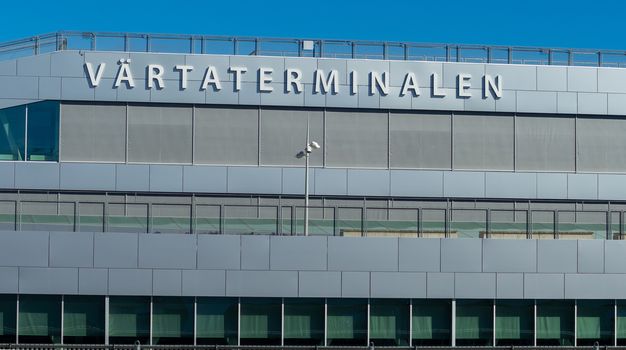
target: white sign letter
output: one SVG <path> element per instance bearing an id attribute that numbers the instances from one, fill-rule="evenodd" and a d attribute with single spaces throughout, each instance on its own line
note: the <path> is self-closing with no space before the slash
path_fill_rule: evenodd
<path id="1" fill-rule="evenodd" d="M 358 75 L 356 71 L 351 71 L 350 76 L 351 77 L 350 82 L 350 94 L 353 95 L 357 94 L 358 90 Z"/>
<path id="2" fill-rule="evenodd" d="M 180 88 L 183 90 L 187 89 L 188 83 L 187 85 L 188 76 L 188 72 L 192 71 L 193 70 L 193 66 L 185 65 L 176 65 L 174 68 L 175 71 L 179 71 L 180 73 L 180 80 L 181 78 L 180 84 Z"/>
<path id="3" fill-rule="evenodd" d="M 373 95 L 375 94 L 377 89 L 380 89 L 382 95 L 388 95 L 389 91 L 389 75 L 387 72 L 383 72 L 382 75 L 377 72 L 370 72 L 370 83 L 369 81 L 370 89 L 370 94 Z"/>
<path id="4" fill-rule="evenodd" d="M 234 91 L 236 92 L 241 90 L 241 77 L 243 73 L 247 72 L 247 68 L 245 67 L 229 67 L 228 71 L 234 74 L 234 80 L 235 84 Z"/>
<path id="5" fill-rule="evenodd" d="M 494 99 L 498 99 L 502 97 L 503 88 L 502 85 L 502 76 L 496 74 L 495 79 L 490 75 L 485 75 L 483 78 L 483 97 L 488 99 L 488 93 L 491 89 Z"/>
<path id="6" fill-rule="evenodd" d="M 135 85 L 130 68 L 130 59 L 122 59 L 118 62 L 120 66 L 117 73 L 116 80 L 113 87 L 118 88 L 122 82 L 126 83 L 127 88 L 134 88 Z"/>
<path id="7" fill-rule="evenodd" d="M 406 74 L 402 87 L 401 91 L 400 96 L 404 96 L 409 92 L 407 91 L 412 91 L 413 96 L 416 97 L 420 95 L 420 92 L 417 80 L 414 73 L 410 72 Z"/>
<path id="8" fill-rule="evenodd" d="M 338 93 L 338 78 L 337 80 L 338 70 L 331 70 L 328 76 L 324 81 L 324 70 L 315 70 L 314 88 L 314 93 L 320 93 L 320 92 L 325 94 L 330 91 L 333 95 Z"/>
<path id="9" fill-rule="evenodd" d="M 209 84 L 214 86 L 214 90 L 218 91 L 222 89 L 220 80 L 214 66 L 209 66 L 206 70 L 203 79 L 200 90 L 207 90 Z"/>
<path id="10" fill-rule="evenodd" d="M 85 67 L 87 71 L 88 75 L 89 82 L 91 86 L 96 87 L 98 86 L 103 75 L 104 70 L 106 66 L 106 64 L 101 62 L 98 66 L 96 73 L 94 75 L 93 67 L 91 63 L 85 63 Z"/>
<path id="11" fill-rule="evenodd" d="M 469 74 L 464 74 L 462 73 L 457 76 L 457 95 L 460 97 L 471 97 L 472 95 L 470 91 L 469 90 L 471 87 L 470 78 L 471 80 L 471 75 Z"/>
<path id="12" fill-rule="evenodd" d="M 156 81 L 157 89 L 163 89 L 164 85 L 162 77 L 164 70 L 163 66 L 155 64 L 149 64 L 147 70 L 148 68 L 148 80 L 147 84 L 149 89 L 152 89 L 154 81 Z"/>
<path id="13" fill-rule="evenodd" d="M 437 73 L 433 73 L 431 76 L 431 96 L 434 97 L 444 97 L 446 96 L 446 92 L 442 89 L 439 86 L 439 77 Z"/>
<path id="14" fill-rule="evenodd" d="M 258 87 L 260 92 L 269 92 L 273 91 L 273 87 L 268 85 L 267 84 L 271 83 L 273 79 L 272 78 L 270 74 L 274 71 L 273 70 L 272 68 L 259 68 L 258 73 Z"/>
<path id="15" fill-rule="evenodd" d="M 294 87 L 295 93 L 301 93 L 302 91 L 302 84 L 300 80 L 302 75 L 302 74 L 301 70 L 297 69 L 288 68 L 286 71 L 286 89 L 287 93 L 292 91 L 292 86 Z"/>

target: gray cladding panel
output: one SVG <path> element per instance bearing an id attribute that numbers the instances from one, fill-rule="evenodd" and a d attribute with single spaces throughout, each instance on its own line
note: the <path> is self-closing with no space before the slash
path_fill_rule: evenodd
<path id="1" fill-rule="evenodd" d="M 241 237 L 237 235 L 198 235 L 198 260 L 197 267 L 200 269 L 240 269 L 241 264 L 240 253 Z"/>
<path id="2" fill-rule="evenodd" d="M 441 239 L 441 272 L 482 272 L 482 240 L 478 239 L 466 239 L 459 238 L 455 239 Z"/>
<path id="3" fill-rule="evenodd" d="M 25 232 L 3 232 L 0 236 L 0 266 L 13 266 L 26 267 L 30 266 L 37 267 L 47 267 L 49 263 L 49 236 L 48 232 Z"/>
<path id="4" fill-rule="evenodd" d="M 275 270 L 326 270 L 327 266 L 327 237 L 285 237 L 275 236 L 270 238 L 270 269 Z"/>
<path id="5" fill-rule="evenodd" d="M 370 297 L 375 298 L 425 298 L 427 294 L 426 287 L 426 273 L 402 272 L 371 272 L 371 288 Z"/>
<path id="6" fill-rule="evenodd" d="M 341 297 L 342 277 L 340 272 L 316 271 L 303 271 L 299 273 L 299 285 L 298 289 L 299 293 L 299 297 Z"/>
<path id="7" fill-rule="evenodd" d="M 241 237 L 241 268 L 244 270 L 268 270 L 270 266 L 270 235 L 260 236 L 244 236 Z"/>
<path id="8" fill-rule="evenodd" d="M 182 270 L 153 270 L 153 295 L 172 296 L 182 296 Z"/>
<path id="9" fill-rule="evenodd" d="M 560 299 L 564 298 L 564 274 L 540 274 L 524 274 L 524 299 Z"/>
<path id="10" fill-rule="evenodd" d="M 52 267 L 93 267 L 94 259 L 94 233 L 82 232 L 71 233 L 67 232 L 50 232 L 50 245 L 49 250 L 50 254 L 49 265 Z"/>
<path id="11" fill-rule="evenodd" d="M 182 270 L 182 296 L 225 296 L 225 292 L 226 288 L 225 283 L 225 270 Z"/>
<path id="12" fill-rule="evenodd" d="M 405 271 L 428 272 L 439 272 L 441 268 L 440 258 L 441 246 L 441 239 L 404 238 L 399 238 L 399 271 Z"/>
<path id="13" fill-rule="evenodd" d="M 153 271 L 148 269 L 109 269 L 109 295 L 152 295 L 153 281 Z"/>
<path id="14" fill-rule="evenodd" d="M 82 295 L 106 295 L 108 292 L 108 269 L 103 269 L 79 268 L 78 285 L 78 293 Z"/>
<path id="15" fill-rule="evenodd" d="M 328 237 L 328 270 L 333 271 L 398 271 L 398 239 L 372 238 L 334 237 Z"/>
<path id="16" fill-rule="evenodd" d="M 78 294 L 78 268 L 49 268 L 21 267 L 19 270 L 19 292 L 23 294 Z"/>
<path id="17" fill-rule="evenodd" d="M 138 235 L 130 233 L 116 233 L 109 232 L 105 233 L 98 233 L 94 234 L 94 267 L 109 268 L 136 268 L 138 263 Z"/>
<path id="18" fill-rule="evenodd" d="M 496 273 L 496 297 L 500 299 L 522 299 L 524 296 L 524 274 L 520 273 Z"/>
<path id="19" fill-rule="evenodd" d="M 18 267 L 0 267 L 0 293 L 4 294 L 7 293 L 15 294 L 19 292 L 18 273 Z"/>
<path id="20" fill-rule="evenodd" d="M 364 298 L 369 297 L 370 293 L 370 288 L 371 284 L 370 277 L 370 272 L 341 272 L 341 297 L 358 298 Z"/>
<path id="21" fill-rule="evenodd" d="M 427 298 L 454 298 L 455 292 L 455 278 L 454 273 L 427 273 Z"/>
<path id="22" fill-rule="evenodd" d="M 490 299 L 496 297 L 496 273 L 455 273 L 455 298 L 470 298 Z"/>
<path id="23" fill-rule="evenodd" d="M 483 240 L 483 272 L 535 272 L 537 269 L 537 259 L 536 255 L 537 249 L 537 240 L 491 240 L 487 239 Z"/>
<path id="24" fill-rule="evenodd" d="M 573 240 L 537 240 L 537 272 L 543 273 L 566 272 L 570 272 L 575 273 L 577 270 L 577 254 L 578 250 L 577 241 Z"/>
<path id="25" fill-rule="evenodd" d="M 192 269 L 196 269 L 196 250 L 197 236 L 193 235 L 167 234 L 141 234 L 139 237 L 139 268 L 171 268 Z"/>
<path id="26" fill-rule="evenodd" d="M 298 272 L 294 271 L 226 271 L 226 296 L 244 296 L 267 297 L 298 297 Z"/>

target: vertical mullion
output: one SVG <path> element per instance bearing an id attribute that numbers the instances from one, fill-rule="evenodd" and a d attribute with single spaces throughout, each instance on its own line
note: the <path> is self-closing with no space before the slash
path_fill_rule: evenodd
<path id="1" fill-rule="evenodd" d="M 328 346 L 328 300 L 327 298 L 324 298 L 324 341 L 323 345 L 326 346 Z"/>
<path id="2" fill-rule="evenodd" d="M 456 300 L 453 299 L 451 302 L 451 330 L 451 344 L 452 346 L 456 346 Z"/>
<path id="3" fill-rule="evenodd" d="M 61 311 L 61 325 L 60 330 L 61 344 L 64 344 L 64 320 L 64 305 L 65 299 L 64 301 L 65 295 L 62 295 L 61 298 L 61 303 L 60 307 Z"/>
<path id="4" fill-rule="evenodd" d="M 537 301 L 535 298 L 533 301 L 533 346 L 537 346 Z"/>
<path id="5" fill-rule="evenodd" d="M 30 106 L 26 105 L 25 110 L 25 120 L 24 139 L 25 139 L 24 144 L 24 161 L 28 161 L 28 115 L 29 107 Z"/>
<path id="6" fill-rule="evenodd" d="M 280 332 L 281 340 L 281 346 L 284 346 L 284 338 L 285 320 L 284 316 L 285 312 L 285 298 L 281 298 L 281 328 Z"/>
<path id="7" fill-rule="evenodd" d="M 105 296 L 105 323 L 104 327 L 105 335 L 105 345 L 109 345 L 110 342 L 109 338 L 110 332 L 109 321 L 110 323 L 110 300 L 109 296 Z"/>
<path id="8" fill-rule="evenodd" d="M 492 302 L 492 346 L 496 346 L 496 302 L 494 299 Z"/>
<path id="9" fill-rule="evenodd" d="M 240 346 L 241 344 L 241 299 L 242 298 L 238 297 L 237 308 L 237 315 L 238 313 L 237 320 L 237 345 Z"/>
<path id="10" fill-rule="evenodd" d="M 574 300 L 574 347 L 578 346 L 577 345 L 577 327 L 578 319 L 577 321 L 578 311 L 578 305 L 577 301 L 579 300 Z"/>
<path id="11" fill-rule="evenodd" d="M 618 324 L 617 313 L 617 300 L 613 300 L 614 304 L 614 315 L 613 332 L 613 346 L 617 346 L 617 328 Z"/>
<path id="12" fill-rule="evenodd" d="M 153 345 L 153 298 L 151 295 L 150 300 L 150 313 L 149 322 L 150 326 L 149 331 L 149 345 Z"/>
<path id="13" fill-rule="evenodd" d="M 19 344 L 19 332 L 20 326 L 19 328 L 20 310 L 20 294 L 16 295 L 16 344 Z"/>
<path id="14" fill-rule="evenodd" d="M 193 321 L 194 325 L 193 334 L 193 343 L 195 347 L 197 344 L 197 297 L 194 297 L 194 310 Z"/>
<path id="15" fill-rule="evenodd" d="M 412 342 L 413 330 L 412 331 L 413 322 L 412 318 L 413 314 L 413 299 L 409 299 L 409 328 L 408 332 L 409 340 L 409 347 L 411 347 L 413 346 Z"/>
<path id="16" fill-rule="evenodd" d="M 371 298 L 368 298 L 367 301 L 367 331 L 366 329 L 367 338 L 366 336 L 367 342 L 368 347 L 370 343 L 370 322 L 371 304 Z"/>

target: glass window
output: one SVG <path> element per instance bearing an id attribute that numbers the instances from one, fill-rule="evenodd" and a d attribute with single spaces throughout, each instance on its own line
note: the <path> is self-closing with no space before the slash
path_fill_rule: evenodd
<path id="1" fill-rule="evenodd" d="M 161 204 L 153 204 L 151 210 L 151 217 L 152 221 L 151 230 L 154 233 L 191 233 L 191 206 L 180 204 L 175 205 Z"/>
<path id="2" fill-rule="evenodd" d="M 532 228 L 531 226 L 532 236 L 530 236 L 534 239 L 555 239 L 555 211 L 539 210 L 541 211 L 532 211 L 531 216 Z"/>
<path id="3" fill-rule="evenodd" d="M 509 346 L 516 345 L 531 346 L 534 342 L 534 302 L 523 300 L 496 300 L 496 346 Z"/>
<path id="4" fill-rule="evenodd" d="M 423 209 L 421 212 L 421 223 L 420 221 L 421 229 L 421 236 L 425 238 L 441 238 L 445 237 L 446 223 L 447 214 L 445 209 Z"/>
<path id="5" fill-rule="evenodd" d="M 100 296 L 67 296 L 64 298 L 63 341 L 64 344 L 103 344 L 105 339 L 105 298 Z"/>
<path id="6" fill-rule="evenodd" d="M 14 201 L 0 201 L 0 230 L 16 230 L 16 209 L 17 203 Z"/>
<path id="7" fill-rule="evenodd" d="M 195 220 L 195 232 L 198 233 L 213 234 L 217 234 L 221 233 L 221 214 L 220 216 L 221 209 L 220 205 L 196 205 Z"/>
<path id="8" fill-rule="evenodd" d="M 25 124 L 26 106 L 20 106 L 5 109 L 0 109 L 0 125 L 2 128 L 0 131 L 0 160 L 25 160 Z"/>
<path id="9" fill-rule="evenodd" d="M 79 206 L 79 220 L 78 231 L 83 232 L 103 232 L 104 228 L 104 203 L 79 203 L 78 208 Z"/>
<path id="10" fill-rule="evenodd" d="M 577 333 L 577 346 L 593 346 L 596 342 L 600 345 L 613 345 L 613 331 L 614 305 L 612 301 L 602 300 L 579 300 L 577 306 L 577 319 L 576 323 Z"/>
<path id="11" fill-rule="evenodd" d="M 412 344 L 415 346 L 451 346 L 451 328 L 452 324 L 451 309 L 451 302 L 448 300 L 425 300 L 413 300 L 412 329 Z"/>
<path id="12" fill-rule="evenodd" d="M 357 299 L 329 299 L 327 309 L 327 340 L 329 346 L 363 346 L 367 345 L 367 300 Z"/>
<path id="13" fill-rule="evenodd" d="M 278 208 L 269 206 L 224 206 L 224 232 L 227 234 L 276 234 L 278 229 Z"/>
<path id="14" fill-rule="evenodd" d="M 363 208 L 336 208 L 337 218 L 335 222 L 335 235 L 342 236 L 355 236 L 357 237 L 364 236 L 363 231 L 362 219 L 363 213 Z"/>
<path id="15" fill-rule="evenodd" d="M 409 300 L 372 299 L 370 307 L 370 343 L 372 342 L 377 346 L 407 346 L 409 343 Z"/>
<path id="16" fill-rule="evenodd" d="M 537 303 L 537 317 L 536 322 L 537 336 L 537 346 L 572 346 L 574 343 L 574 304 L 572 301 L 552 300 L 539 300 Z"/>
<path id="17" fill-rule="evenodd" d="M 142 344 L 149 344 L 150 328 L 150 297 L 110 297 L 109 304 L 109 340 L 110 344 L 134 344 L 137 340 Z"/>
<path id="18" fill-rule="evenodd" d="M 309 208 L 309 219 L 308 226 L 310 235 L 332 236 L 334 234 L 335 216 L 335 208 L 310 207 Z M 296 217 L 296 234 L 302 235 L 304 231 L 304 207 L 296 207 L 295 211 Z"/>
<path id="19" fill-rule="evenodd" d="M 527 211 L 523 210 L 491 210 L 490 213 L 491 217 L 490 226 L 490 238 L 501 239 L 526 239 L 528 236 L 527 232 L 528 228 L 527 217 Z"/>
<path id="20" fill-rule="evenodd" d="M 20 216 L 21 230 L 28 231 L 28 230 L 37 231 L 74 231 L 75 203 L 41 202 L 21 202 L 21 211 Z"/>
<path id="21" fill-rule="evenodd" d="M 194 342 L 194 303 L 192 298 L 164 297 L 154 297 L 153 300 L 152 330 L 153 334 L 153 344 L 158 345 L 172 345 L 183 344 L 192 345 Z"/>
<path id="22" fill-rule="evenodd" d="M 59 129 L 59 103 L 54 101 L 44 101 L 36 103 L 29 104 L 27 110 L 27 159 L 30 161 L 58 161 Z"/>
<path id="23" fill-rule="evenodd" d="M 607 213 L 603 212 L 581 211 L 577 212 L 571 211 L 558 211 L 558 229 L 559 239 L 607 239 Z"/>
<path id="24" fill-rule="evenodd" d="M 16 319 L 17 299 L 15 295 L 0 295 L 0 343 L 16 343 Z"/>
<path id="25" fill-rule="evenodd" d="M 486 238 L 487 234 L 486 225 L 486 220 L 487 214 L 486 210 L 455 209 L 451 211 L 450 232 L 451 237 L 458 238 Z"/>
<path id="26" fill-rule="evenodd" d="M 19 301 L 19 343 L 44 344 L 57 344 L 61 343 L 61 296 L 21 295 Z"/>
<path id="27" fill-rule="evenodd" d="M 576 119 L 576 165 L 578 171 L 607 172 L 622 172 L 626 171 L 626 153 L 622 151 L 626 146 L 626 140 L 623 136 L 626 132 L 626 121 L 623 117 L 619 118 L 601 118 L 597 116 L 591 117 L 580 117 Z"/>
<path id="28" fill-rule="evenodd" d="M 324 303 L 323 299 L 285 299 L 284 312 L 284 341 L 285 345 L 324 345 Z"/>
<path id="29" fill-rule="evenodd" d="M 197 324 L 196 328 L 198 345 L 237 345 L 238 311 L 238 306 L 237 299 L 231 298 L 198 298 L 197 303 Z"/>
<path id="30" fill-rule="evenodd" d="M 276 299 L 245 298 L 241 300 L 241 312 L 240 329 L 241 333 L 240 337 L 241 345 L 280 345 L 281 341 L 281 299 Z"/>
<path id="31" fill-rule="evenodd" d="M 386 237 L 390 236 L 395 237 L 417 237 L 418 233 L 418 209 L 380 209 L 368 208 L 366 212 L 367 221 L 366 222 L 367 236 L 372 237 Z"/>
<path id="32" fill-rule="evenodd" d="M 478 300 L 457 300 L 456 305 L 456 346 L 491 346 L 493 341 L 493 305 L 492 301 Z"/>
<path id="33" fill-rule="evenodd" d="M 148 204 L 134 204 L 110 203 L 107 207 L 108 213 L 107 217 L 108 225 L 108 231 L 112 232 L 146 233 L 148 229 Z"/>
<path id="34" fill-rule="evenodd" d="M 617 303 L 617 309 L 616 330 L 617 346 L 622 346 L 626 345 L 626 301 L 620 300 Z"/>

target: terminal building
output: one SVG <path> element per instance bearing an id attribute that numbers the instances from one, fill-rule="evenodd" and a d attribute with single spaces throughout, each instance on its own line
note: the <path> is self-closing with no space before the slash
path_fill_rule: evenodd
<path id="1" fill-rule="evenodd" d="M 76 344 L 336 346 L 626 346 L 626 246 L 623 229 L 626 200 L 626 52 L 611 51 L 432 44 L 109 33 L 58 32 L 0 45 L 0 343 L 26 347 L 36 344 Z"/>

